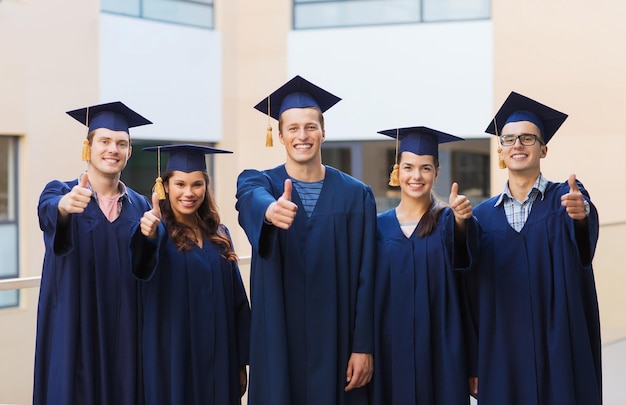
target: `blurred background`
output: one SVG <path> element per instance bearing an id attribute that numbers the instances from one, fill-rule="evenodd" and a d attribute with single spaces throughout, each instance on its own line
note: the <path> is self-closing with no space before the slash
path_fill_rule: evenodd
<path id="1" fill-rule="evenodd" d="M 252 107 L 297 73 L 343 99 L 325 114 L 326 136 L 322 154 L 324 161 L 372 185 L 380 212 L 396 205 L 398 193 L 386 185 L 396 151 L 394 141 L 375 132 L 390 128 L 423 125 L 463 137 L 468 140 L 440 146 L 441 171 L 435 191 L 446 199 L 453 181 L 476 203 L 503 190 L 507 171 L 498 170 L 495 139 L 483 133 L 495 112 L 511 91 L 516 91 L 570 115 L 550 144 L 548 156 L 542 163 L 543 174 L 552 181 L 563 181 L 574 172 L 587 188 L 600 213 L 601 229 L 594 265 L 601 314 L 606 404 L 626 404 L 626 293 L 626 271 L 620 255 L 626 235 L 626 49 L 618 39 L 626 37 L 626 1 L 606 0 L 601 4 L 578 0 L 528 1 L 481 0 L 189 0 L 0 0 L 0 403 L 25 404 L 31 403 L 36 314 L 44 247 L 37 216 L 38 197 L 48 180 L 74 180 L 86 166 L 79 158 L 87 129 L 64 113 L 71 109 L 120 100 L 155 124 L 131 129 L 134 152 L 121 179 L 134 189 L 148 195 L 158 172 L 153 154 L 140 151 L 145 146 L 184 142 L 200 143 L 235 151 L 232 156 L 207 157 L 222 220 L 231 230 L 246 282 L 248 278 L 250 247 L 234 210 L 237 174 L 247 168 L 269 168 L 284 162 L 284 150 L 277 138 L 277 125 L 274 120 L 274 148 L 264 148 L 267 118 Z"/>

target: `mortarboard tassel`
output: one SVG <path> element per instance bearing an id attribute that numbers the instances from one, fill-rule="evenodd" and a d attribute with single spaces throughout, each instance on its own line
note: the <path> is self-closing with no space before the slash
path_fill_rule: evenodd
<path id="1" fill-rule="evenodd" d="M 165 200 L 165 192 L 163 184 L 162 179 L 161 177 L 157 177 L 156 182 L 155 180 L 154 192 L 156 192 L 159 200 Z"/>
<path id="2" fill-rule="evenodd" d="M 266 133 L 266 142 L 265 146 L 268 147 L 273 147 L 272 126 L 271 128 L 271 125 L 268 125 Z"/>
<path id="3" fill-rule="evenodd" d="M 83 142 L 82 150 L 81 155 L 81 160 L 84 161 L 90 161 L 90 153 L 91 153 L 90 149 L 89 140 L 85 139 Z M 87 138 L 89 134 L 89 107 L 87 107 L 86 114 L 86 120 L 85 124 L 87 128 Z"/>
<path id="4" fill-rule="evenodd" d="M 270 119 L 270 99 L 268 96 L 268 125 L 266 131 L 266 142 L 265 146 L 268 147 L 273 147 L 272 126 L 271 128 Z"/>
<path id="5" fill-rule="evenodd" d="M 83 141 L 82 152 L 81 157 L 82 161 L 89 161 L 90 159 L 90 147 L 88 139 L 86 139 Z"/>
<path id="6" fill-rule="evenodd" d="M 499 146 L 497 151 L 498 155 L 498 165 L 500 169 L 506 169 L 506 165 L 504 161 L 501 159 L 500 154 L 502 151 L 502 150 Z"/>
<path id="7" fill-rule="evenodd" d="M 392 172 L 390 174 L 389 181 L 388 185 L 391 186 L 395 187 L 399 186 L 399 177 L 398 172 L 399 168 L 398 161 L 398 155 L 399 133 L 399 129 L 397 129 L 396 140 L 396 146 L 395 161 Z"/>
<path id="8" fill-rule="evenodd" d="M 166 197 L 162 179 L 160 175 L 160 149 L 159 147 L 157 151 L 158 171 L 158 176 L 155 181 L 154 190 L 155 194 L 156 193 L 159 200 L 165 200 Z"/>
<path id="9" fill-rule="evenodd" d="M 498 165 L 500 169 L 506 169 L 506 165 L 504 161 L 501 159 L 500 155 L 502 151 L 502 149 L 499 145 L 497 150 L 498 156 Z M 494 120 L 494 125 L 495 133 L 499 143 L 499 136 L 496 122 L 496 118 L 494 117 L 493 122 Z"/>
<path id="10" fill-rule="evenodd" d="M 393 186 L 395 187 L 399 186 L 399 182 L 398 171 L 399 167 L 397 163 L 395 164 L 394 164 L 392 172 L 390 173 L 389 182 L 389 186 Z"/>

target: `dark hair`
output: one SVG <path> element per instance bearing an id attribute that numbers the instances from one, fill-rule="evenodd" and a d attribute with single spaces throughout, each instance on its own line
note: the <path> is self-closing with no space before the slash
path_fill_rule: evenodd
<path id="1" fill-rule="evenodd" d="M 322 112 L 319 108 L 311 106 L 312 107 L 304 107 L 306 108 L 310 108 L 315 110 L 318 112 L 320 124 L 321 126 L 321 130 L 324 130 L 324 117 Z M 281 129 L 283 124 L 282 113 L 279 117 L 278 124 L 278 129 L 279 133 L 282 133 Z"/>
<path id="2" fill-rule="evenodd" d="M 230 261 L 237 261 L 237 255 L 233 250 L 231 242 L 226 230 L 221 224 L 219 214 L 209 184 L 209 177 L 207 173 L 203 171 L 203 176 L 206 183 L 206 193 L 203 201 L 195 213 L 198 225 L 203 236 L 208 238 L 214 244 L 222 247 L 222 257 Z M 160 206 L 162 214 L 162 220 L 167 228 L 171 238 L 175 245 L 182 251 L 188 251 L 194 248 L 196 244 L 194 232 L 192 228 L 182 223 L 178 222 L 175 218 L 168 197 L 164 200 L 160 201 Z M 170 170 L 165 172 L 162 177 L 164 184 L 167 184 L 174 172 Z"/>
<path id="3" fill-rule="evenodd" d="M 427 212 L 423 215 L 418 224 L 417 229 L 417 235 L 421 238 L 429 235 L 435 230 L 440 216 L 447 204 L 438 197 L 431 191 L 431 203 L 429 208 Z"/>

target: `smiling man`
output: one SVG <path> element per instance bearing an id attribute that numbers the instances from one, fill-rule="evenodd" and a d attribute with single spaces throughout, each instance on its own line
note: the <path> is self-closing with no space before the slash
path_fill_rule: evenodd
<path id="1" fill-rule="evenodd" d="M 508 169 L 508 180 L 501 194 L 478 205 L 473 211 L 483 230 L 479 262 L 476 271 L 468 274 L 474 322 L 467 339 L 476 340 L 476 363 L 472 370 L 477 379 L 477 396 L 480 404 L 532 405 L 537 404 L 600 405 L 602 396 L 599 316 L 592 263 L 598 236 L 598 215 L 587 191 L 573 173 L 562 183 L 551 182 L 541 174 L 540 161 L 547 156 L 549 141 L 568 116 L 518 93 L 512 92 L 487 128 L 487 132 L 498 136 L 500 167 Z M 476 378 L 472 388 L 476 395 Z"/>
<path id="2" fill-rule="evenodd" d="M 46 249 L 43 268 L 38 311 L 33 404 L 92 404 L 142 404 L 139 340 L 141 316 L 139 285 L 131 273 L 128 246 L 131 226 L 150 208 L 149 201 L 120 182 L 121 171 L 125 168 L 132 151 L 128 128 L 152 123 L 118 101 L 70 111 L 69 115 L 88 127 L 88 133 L 83 150 L 83 160 L 87 160 L 87 170 L 74 180 L 64 182 L 55 180 L 47 184 L 40 197 L 38 212 Z"/>
<path id="3" fill-rule="evenodd" d="M 373 290 L 376 213 L 374 197 L 370 188 L 354 178 L 322 163 L 321 146 L 325 139 L 323 113 L 340 99 L 297 75 L 258 104 L 255 108 L 279 121 L 279 139 L 286 151 L 286 163 L 266 171 L 246 170 L 238 177 L 236 207 L 239 213 L 239 222 L 245 231 L 252 246 L 251 291 L 251 335 L 249 405 L 334 404 L 365 404 L 367 400 L 364 386 L 370 381 L 373 367 Z"/>

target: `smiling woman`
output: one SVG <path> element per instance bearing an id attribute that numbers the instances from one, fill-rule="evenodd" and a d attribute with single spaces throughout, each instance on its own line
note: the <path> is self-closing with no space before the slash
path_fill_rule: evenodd
<path id="1" fill-rule="evenodd" d="M 160 173 L 160 152 L 169 155 L 166 171 L 157 180 L 152 198 L 153 206 L 133 228 L 130 247 L 134 275 L 143 282 L 144 330 L 143 337 L 144 393 L 148 404 L 239 404 L 247 384 L 248 343 L 250 310 L 238 266 L 238 258 L 233 249 L 228 229 L 222 224 L 210 189 L 206 163 L 206 154 L 231 152 L 199 145 L 181 144 L 143 148 L 155 152 Z"/>

